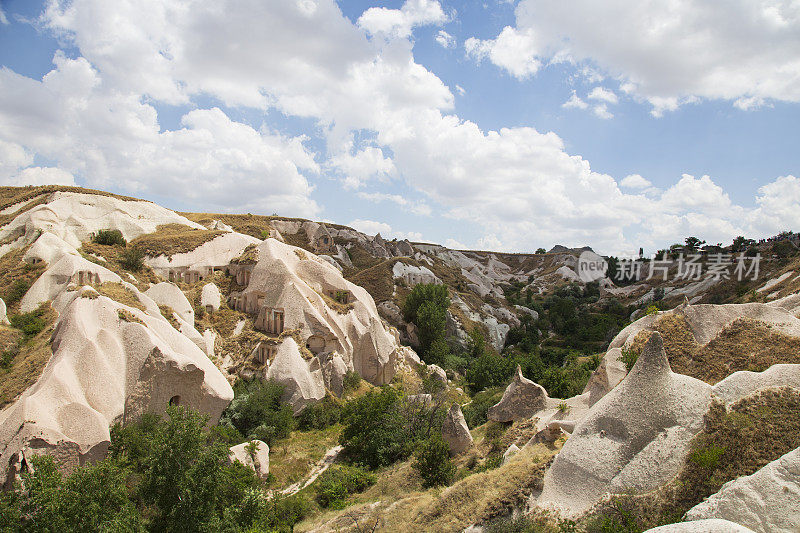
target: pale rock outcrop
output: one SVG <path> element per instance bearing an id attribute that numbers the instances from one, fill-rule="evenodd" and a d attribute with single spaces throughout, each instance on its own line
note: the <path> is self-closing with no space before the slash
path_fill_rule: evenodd
<path id="1" fill-rule="evenodd" d="M 665 315 L 678 314 L 683 316 L 692 332 L 695 341 L 699 344 L 704 345 L 711 341 L 726 327 L 738 319 L 745 318 L 765 323 L 775 331 L 793 337 L 800 337 L 800 321 L 787 307 L 792 308 L 793 304 L 791 300 L 779 301 L 768 304 L 757 303 L 739 304 L 696 304 L 690 305 L 687 298 L 684 303 L 672 310 L 644 316 L 626 327 L 612 340 L 600 366 L 594 371 L 583 392 L 589 392 L 593 403 L 612 389 L 625 377 L 626 370 L 621 360 L 622 350 L 630 347 L 637 335 L 643 331 L 654 331 L 655 322 Z"/>
<path id="2" fill-rule="evenodd" d="M 459 404 L 454 403 L 449 410 L 443 423 L 442 430 L 442 436 L 449 447 L 451 455 L 456 455 L 461 453 L 473 445 L 473 437 L 470 432 Z"/>
<path id="3" fill-rule="evenodd" d="M 717 398 L 729 405 L 734 403 L 750 395 L 756 391 L 772 388 L 791 387 L 800 390 L 800 364 L 776 364 L 761 372 L 741 371 L 735 372 L 713 386 L 712 391 Z"/>
<path id="4" fill-rule="evenodd" d="M 627 370 L 622 360 L 622 352 L 620 348 L 612 348 L 607 351 L 598 367 L 591 375 L 584 389 L 583 394 L 588 393 L 590 404 L 594 404 L 601 398 L 622 381 L 627 374 Z"/>
<path id="5" fill-rule="evenodd" d="M 7 325 L 9 325 L 9 321 L 7 315 L 7 308 L 5 303 L 3 299 L 1 297 L 0 299 L 0 324 Z"/>
<path id="6" fill-rule="evenodd" d="M 425 266 L 415 266 L 398 261 L 393 265 L 392 270 L 394 279 L 403 279 L 408 287 L 412 287 L 419 284 L 440 284 L 442 283 L 436 275 Z"/>
<path id="7" fill-rule="evenodd" d="M 515 309 L 520 312 L 526 314 L 530 316 L 533 321 L 538 320 L 539 316 L 538 312 L 534 310 L 524 306 L 520 305 L 514 305 Z"/>
<path id="8" fill-rule="evenodd" d="M 647 530 L 645 533 L 754 533 L 753 530 L 736 523 L 720 519 L 710 519 L 688 522 L 683 522 L 661 526 Z"/>
<path id="9" fill-rule="evenodd" d="M 771 462 L 751 475 L 740 477 L 724 484 L 720 490 L 687 512 L 685 520 L 696 520 L 712 518 L 724 519 L 744 525 L 759 533 L 796 533 L 800 524 L 800 447 Z"/>
<path id="10" fill-rule="evenodd" d="M 219 289 L 215 283 L 209 283 L 204 285 L 201 294 L 201 306 L 208 312 L 214 312 L 218 311 L 221 305 L 221 294 Z"/>
<path id="11" fill-rule="evenodd" d="M 432 377 L 442 385 L 447 386 L 448 381 L 446 371 L 437 365 L 432 364 L 427 366 L 427 370 Z"/>
<path id="12" fill-rule="evenodd" d="M 254 440 L 252 441 L 243 443 L 230 447 L 229 452 L 229 458 L 231 462 L 238 461 L 244 465 L 254 470 L 257 476 L 262 480 L 267 478 L 269 474 L 269 446 L 261 440 Z M 253 444 L 256 448 L 252 454 L 247 448 Z"/>
<path id="13" fill-rule="evenodd" d="M 178 286 L 170 282 L 162 282 L 151 286 L 144 293 L 159 305 L 168 306 L 180 316 L 183 321 L 193 326 L 195 321 L 195 316 L 193 307 L 185 295 Z"/>
<path id="14" fill-rule="evenodd" d="M 683 313 L 694 334 L 696 341 L 700 344 L 706 344 L 718 335 L 721 330 L 734 321 L 740 318 L 747 318 L 768 324 L 776 331 L 794 337 L 800 337 L 800 320 L 784 309 L 761 303 L 750 303 L 746 304 L 726 304 L 722 305 L 704 304 L 698 304 L 683 307 L 679 312 Z"/>
<path id="15" fill-rule="evenodd" d="M 512 443 L 509 447 L 503 454 L 502 464 L 504 464 L 520 451 L 520 449 L 517 445 Z"/>
<path id="16" fill-rule="evenodd" d="M 321 354 L 320 357 L 325 387 L 338 396 L 341 396 L 344 390 L 344 377 L 348 371 L 346 363 L 340 354 L 335 352 L 331 354 Z"/>
<path id="17" fill-rule="evenodd" d="M 790 277 L 794 274 L 794 271 L 788 271 L 776 278 L 768 280 L 764 285 L 756 290 L 757 293 L 762 293 L 770 290 Z"/>
<path id="18" fill-rule="evenodd" d="M 775 307 L 779 307 L 784 309 L 792 314 L 792 315 L 797 316 L 800 312 L 800 294 L 792 294 L 787 296 L 771 302 L 768 305 Z"/>
<path id="19" fill-rule="evenodd" d="M 113 282 L 118 283 L 122 281 L 118 275 L 102 266 L 89 261 L 79 256 L 65 255 L 44 272 L 31 287 L 21 300 L 20 307 L 21 312 L 26 313 L 36 310 L 42 303 L 53 300 L 70 286 L 86 285 Z"/>
<path id="20" fill-rule="evenodd" d="M 23 256 L 23 260 L 29 263 L 34 264 L 40 262 L 45 262 L 51 265 L 55 264 L 62 256 L 67 255 L 80 256 L 79 252 L 72 246 L 54 234 L 49 232 L 43 232 L 35 241 Z"/>
<path id="21" fill-rule="evenodd" d="M 516 372 L 511 382 L 506 389 L 500 401 L 488 409 L 488 420 L 499 422 L 507 422 L 529 418 L 539 411 L 544 410 L 547 406 L 548 395 L 545 389 L 522 375 L 521 368 L 518 364 Z"/>
<path id="22" fill-rule="evenodd" d="M 25 391 L 20 398 L 0 412 L 0 440 L 5 446 L 0 455 L 0 481 L 11 483 L 17 473 L 23 457 L 46 453 L 54 456 L 65 469 L 104 457 L 110 441 L 109 428 L 113 423 L 134 420 L 146 412 L 164 413 L 169 402 L 186 405 L 207 414 L 213 424 L 233 397 L 233 391 L 225 378 L 202 351 L 163 318 L 123 305 L 87 289 L 61 294 L 58 302 L 61 314 L 53 334 L 52 348 L 53 354 L 37 382 Z"/>
<path id="23" fill-rule="evenodd" d="M 342 356 L 349 370 L 354 370 L 369 382 L 378 385 L 390 382 L 403 360 L 395 337 L 382 321 L 372 298 L 366 290 L 344 279 L 339 271 L 312 253 L 279 242 L 273 239 L 268 239 L 258 246 L 258 262 L 252 269 L 247 287 L 242 293 L 232 295 L 231 302 L 237 309 L 262 316 L 271 310 L 280 310 L 283 314 L 284 330 L 296 330 L 314 354 L 337 352 Z M 322 295 L 347 294 L 349 310 L 333 309 Z"/>
<path id="24" fill-rule="evenodd" d="M 556 273 L 561 276 L 565 280 L 573 282 L 582 282 L 579 275 L 569 267 L 565 265 L 560 267 L 556 271 Z"/>
<path id="25" fill-rule="evenodd" d="M 189 252 L 175 254 L 169 257 L 163 255 L 145 258 L 145 263 L 153 269 L 162 278 L 167 279 L 170 271 L 187 269 L 200 272 L 204 276 L 210 275 L 215 270 L 223 270 L 235 258 L 241 255 L 248 246 L 263 242 L 253 236 L 232 232 L 220 235 Z"/>
<path id="26" fill-rule="evenodd" d="M 671 372 L 660 334 L 652 334 L 629 375 L 615 388 L 596 403 L 577 425 L 545 476 L 543 489 L 537 505 L 558 509 L 569 518 L 585 512 L 609 493 L 620 493 L 630 490 L 640 493 L 655 489 L 674 477 L 679 470 L 688 451 L 690 440 L 703 428 L 703 418 L 711 403 L 711 386 L 699 380 Z"/>
<path id="27" fill-rule="evenodd" d="M 306 406 L 320 400 L 325 397 L 325 388 L 323 374 L 319 360 L 315 357 L 310 363 L 303 359 L 297 344 L 292 337 L 286 337 L 278 348 L 276 355 L 265 375 L 266 380 L 273 380 L 285 386 L 283 400 L 291 405 L 295 414 L 299 414 Z"/>
<path id="28" fill-rule="evenodd" d="M 0 241 L 6 240 L 9 236 L 20 235 L 24 236 L 13 247 L 22 247 L 35 241 L 42 232 L 51 233 L 75 249 L 79 248 L 82 242 L 88 241 L 93 233 L 110 228 L 120 230 L 127 241 L 144 234 L 155 232 L 159 225 L 170 224 L 181 224 L 200 229 L 206 228 L 174 212 L 150 202 L 138 200 L 123 200 L 109 196 L 85 193 L 65 192 L 55 192 L 50 194 L 47 202 L 23 212 L 8 224 L 0 228 Z"/>

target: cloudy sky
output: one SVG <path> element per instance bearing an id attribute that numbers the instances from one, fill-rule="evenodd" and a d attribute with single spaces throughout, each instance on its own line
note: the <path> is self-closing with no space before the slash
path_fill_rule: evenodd
<path id="1" fill-rule="evenodd" d="M 690 235 L 725 244 L 738 233 L 757 238 L 800 227 L 800 3 L 796 0 L 484 0 L 137 0 L 0 0 L 0 184 L 70 183 L 143 197 L 180 210 L 277 214 L 346 223 L 370 234 L 442 243 L 454 247 L 525 251 L 556 244 L 589 245 L 604 253 L 649 252 Z"/>

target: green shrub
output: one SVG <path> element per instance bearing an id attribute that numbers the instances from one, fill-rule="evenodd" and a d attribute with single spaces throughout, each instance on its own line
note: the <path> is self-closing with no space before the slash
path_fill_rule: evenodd
<path id="1" fill-rule="evenodd" d="M 725 452 L 727 448 L 723 446 L 719 446 L 711 444 L 706 447 L 696 450 L 691 453 L 689 460 L 693 463 L 702 468 L 710 470 L 716 468 L 720 458 Z"/>
<path id="2" fill-rule="evenodd" d="M 21 300 L 30 288 L 31 286 L 31 282 L 27 280 L 15 280 L 5 294 L 4 299 L 7 305 L 11 305 Z"/>
<path id="3" fill-rule="evenodd" d="M 114 229 L 109 229 L 107 230 L 99 230 L 94 236 L 93 241 L 98 244 L 105 245 L 116 245 L 125 246 L 126 242 L 121 231 Z"/>
<path id="4" fill-rule="evenodd" d="M 315 484 L 318 501 L 322 507 L 344 508 L 344 502 L 349 495 L 364 491 L 376 481 L 376 476 L 360 467 L 347 465 L 334 465 L 325 471 L 318 479 Z"/>
<path id="5" fill-rule="evenodd" d="M 630 349 L 622 347 L 621 351 L 621 355 L 620 359 L 624 364 L 628 372 L 630 372 L 638 359 L 638 353 L 637 353 Z"/>
<path id="6" fill-rule="evenodd" d="M 125 270 L 136 272 L 140 271 L 144 266 L 145 251 L 140 248 L 135 246 L 127 246 L 121 255 L 120 264 Z"/>
<path id="7" fill-rule="evenodd" d="M 220 425 L 233 427 L 244 437 L 248 439 L 253 438 L 261 440 L 270 445 L 277 439 L 287 437 L 296 426 L 291 407 L 281 401 L 284 390 L 284 386 L 272 381 L 255 380 L 239 380 L 234 387 L 235 398 L 220 417 Z"/>
<path id="8" fill-rule="evenodd" d="M 34 311 L 27 313 L 12 315 L 8 317 L 10 322 L 11 326 L 22 331 L 25 339 L 29 339 L 37 335 L 47 326 L 47 322 L 44 317 L 46 310 L 46 306 L 42 306 Z"/>
<path id="9" fill-rule="evenodd" d="M 18 355 L 19 348 L 17 347 L 13 349 L 4 350 L 0 356 L 0 367 L 7 369 L 11 367 L 13 363 L 14 358 Z"/>
<path id="10" fill-rule="evenodd" d="M 384 387 L 377 391 L 371 391 L 364 395 L 347 403 L 343 415 L 344 428 L 339 443 L 344 447 L 343 452 L 352 462 L 360 463 L 375 468 L 391 464 L 409 455 L 412 446 L 400 408 L 401 404 L 401 394 L 390 387 Z"/>
<path id="11" fill-rule="evenodd" d="M 479 357 L 473 359 L 470 363 L 465 376 L 467 384 L 471 391 L 478 392 L 489 387 L 501 386 L 506 384 L 514 371 L 514 362 L 508 358 L 489 352 L 485 352 Z"/>
<path id="12" fill-rule="evenodd" d="M 324 399 L 318 403 L 306 406 L 297 418 L 298 428 L 304 431 L 314 429 L 320 430 L 339 423 L 342 415 L 343 406 L 341 401 L 335 398 L 330 395 L 326 395 Z"/>
<path id="13" fill-rule="evenodd" d="M 503 393 L 503 389 L 498 387 L 492 387 L 476 394 L 473 398 L 471 402 L 463 407 L 462 411 L 469 428 L 473 429 L 487 422 L 488 418 L 488 408 L 500 401 Z"/>
<path id="14" fill-rule="evenodd" d="M 0 502 L 0 528 L 9 531 L 119 531 L 144 531 L 141 515 L 129 497 L 126 481 L 130 473 L 117 461 L 105 460 L 83 467 L 78 467 L 66 478 L 60 473 L 52 456 L 33 456 L 31 465 L 34 469 L 22 473 L 23 488 L 4 493 Z"/>
<path id="15" fill-rule="evenodd" d="M 422 442 L 415 451 L 412 467 L 419 473 L 423 480 L 423 486 L 428 487 L 448 485 L 453 481 L 455 475 L 456 469 L 450 458 L 449 447 L 438 433 L 428 439 Z"/>
<path id="16" fill-rule="evenodd" d="M 358 398 L 348 401 L 344 409 L 342 418 L 343 428 L 339 443 L 344 447 L 343 456 L 353 463 L 364 465 L 373 468 L 389 465 L 410 455 L 417 442 L 427 439 L 430 435 L 440 432 L 445 413 L 441 405 L 430 407 L 418 402 L 408 402 L 400 392 L 387 385 L 378 390 L 373 390 Z"/>
<path id="17" fill-rule="evenodd" d="M 406 321 L 415 324 L 420 345 L 420 350 L 424 360 L 429 363 L 440 364 L 445 362 L 448 352 L 446 343 L 441 342 L 445 339 L 446 329 L 446 312 L 450 305 L 450 300 L 447 286 L 434 284 L 420 284 L 415 286 L 406 298 L 403 307 L 403 316 Z M 436 341 L 435 351 L 430 350 Z"/>
<path id="18" fill-rule="evenodd" d="M 350 392 L 354 391 L 358 389 L 361 383 L 362 379 L 359 373 L 354 371 L 347 371 L 343 379 L 343 385 L 344 393 Z"/>

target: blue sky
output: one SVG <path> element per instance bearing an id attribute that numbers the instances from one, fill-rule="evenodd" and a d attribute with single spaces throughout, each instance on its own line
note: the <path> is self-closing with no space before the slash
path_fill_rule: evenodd
<path id="1" fill-rule="evenodd" d="M 652 251 L 693 234 L 712 242 L 726 242 L 738 234 L 760 237 L 800 227 L 800 65 L 800 6 L 789 1 L 750 0 L 704 5 L 623 0 L 556 2 L 537 0 L 468 2 L 425 0 L 381 1 L 288 0 L 236 2 L 193 0 L 188 10 L 169 0 L 40 2 L 3 0 L 0 10 L 0 184 L 72 183 L 140 196 L 175 209 L 280 214 L 351 224 L 365 232 L 471 248 L 528 251 L 557 244 L 590 245 L 607 254 Z"/>

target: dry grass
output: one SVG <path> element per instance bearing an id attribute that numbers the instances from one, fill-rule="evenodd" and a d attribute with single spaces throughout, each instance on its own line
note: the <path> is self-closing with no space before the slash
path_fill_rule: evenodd
<path id="1" fill-rule="evenodd" d="M 231 260 L 231 264 L 250 265 L 255 265 L 258 261 L 258 252 L 257 245 L 251 244 L 246 246 L 241 255 Z"/>
<path id="2" fill-rule="evenodd" d="M 117 302 L 127 306 L 136 308 L 145 312 L 146 308 L 140 301 L 134 292 L 120 283 L 107 282 L 95 287 L 95 288 L 100 294 L 109 298 Z"/>
<path id="3" fill-rule="evenodd" d="M 354 303 L 349 303 L 345 304 L 338 301 L 325 294 L 318 292 L 327 306 L 335 311 L 339 314 L 346 314 L 354 309 Z"/>
<path id="4" fill-rule="evenodd" d="M 470 475 L 443 489 L 422 489 L 419 479 L 411 467 L 411 460 L 398 464 L 380 473 L 378 482 L 366 491 L 351 498 L 356 504 L 342 511 L 325 513 L 296 525 L 296 531 L 308 531 L 324 524 L 324 531 L 346 530 L 353 527 L 356 520 L 361 525 L 378 523 L 375 531 L 423 531 L 427 532 L 460 531 L 472 524 L 484 522 L 522 506 L 531 494 L 540 490 L 545 471 L 555 453 L 554 449 L 538 445 L 523 450 L 505 464 L 496 469 Z"/>
<path id="5" fill-rule="evenodd" d="M 207 227 L 215 220 L 220 221 L 228 225 L 236 231 L 245 234 L 261 239 L 263 238 L 263 231 L 268 233 L 271 228 L 271 221 L 276 220 L 306 222 L 306 219 L 246 214 L 224 214 L 202 213 L 178 213 L 189 219 Z"/>
<path id="6" fill-rule="evenodd" d="M 311 251 L 311 244 L 305 231 L 301 230 L 294 234 L 282 234 L 284 239 L 285 243 L 296 247 Z"/>
<path id="7" fill-rule="evenodd" d="M 103 245 L 92 242 L 84 242 L 80 250 L 82 256 L 93 263 L 98 264 L 112 271 L 124 279 L 129 279 L 127 275 L 132 275 L 136 280 L 135 284 L 142 291 L 148 288 L 150 283 L 156 284 L 162 281 L 149 266 L 145 265 L 137 272 L 131 272 L 122 268 L 123 254 L 126 247 L 109 245 Z"/>
<path id="8" fill-rule="evenodd" d="M 11 251 L 0 257 L 0 295 L 7 305 L 9 314 L 18 311 L 21 298 L 30 286 L 39 278 L 46 268 L 46 264 L 41 262 L 36 265 L 31 265 L 21 260 L 28 248 L 24 248 Z"/>
<path id="9" fill-rule="evenodd" d="M 672 367 L 673 371 L 700 379 L 710 384 L 715 384 L 734 372 L 742 370 L 760 372 L 777 363 L 800 363 L 800 339 L 790 337 L 774 330 L 764 323 L 745 318 L 738 319 L 727 326 L 713 339 L 707 345 L 700 345 L 695 341 L 690 328 L 682 314 L 666 314 L 659 318 L 652 327 L 663 336 L 665 351 Z M 632 345 L 632 350 L 639 353 L 650 333 L 643 330 L 636 337 Z"/>
<path id="10" fill-rule="evenodd" d="M 341 429 L 341 425 L 334 425 L 322 430 L 302 431 L 293 431 L 289 437 L 275 442 L 270 449 L 270 471 L 275 477 L 272 487 L 282 489 L 306 477 L 316 463 L 322 459 L 327 450 L 337 445 Z"/>
<path id="11" fill-rule="evenodd" d="M 57 315 L 46 303 L 41 318 L 45 320 L 46 326 L 39 334 L 18 346 L 18 352 L 11 361 L 9 368 L 0 371 L 0 408 L 4 407 L 15 400 L 23 392 L 37 381 L 52 355 L 51 344 L 51 338 Z M 9 334 L 4 332 L 6 341 L 10 340 Z M 13 345 L 10 349 L 17 349 Z"/>
<path id="12" fill-rule="evenodd" d="M 180 331 L 180 324 L 174 315 L 175 311 L 172 307 L 165 305 L 159 304 L 158 306 L 160 311 L 162 315 L 175 329 Z"/>
<path id="13" fill-rule="evenodd" d="M 345 277 L 351 282 L 364 288 L 373 298 L 376 304 L 385 301 L 392 300 L 394 289 L 394 282 L 393 278 L 392 267 L 396 260 L 392 259 L 380 263 L 371 267 L 358 271 L 354 269 L 347 272 Z"/>
<path id="14" fill-rule="evenodd" d="M 162 255 L 170 257 L 176 254 L 190 252 L 209 241 L 226 233 L 220 230 L 204 230 L 196 229 L 180 224 L 167 224 L 158 226 L 155 232 L 138 237 L 131 241 L 131 245 L 135 246 L 143 250 L 147 256 L 154 257 Z"/>
<path id="15" fill-rule="evenodd" d="M 118 318 L 123 321 L 133 323 L 138 323 L 144 325 L 146 324 L 143 321 L 134 315 L 130 312 L 124 309 L 118 309 Z"/>

